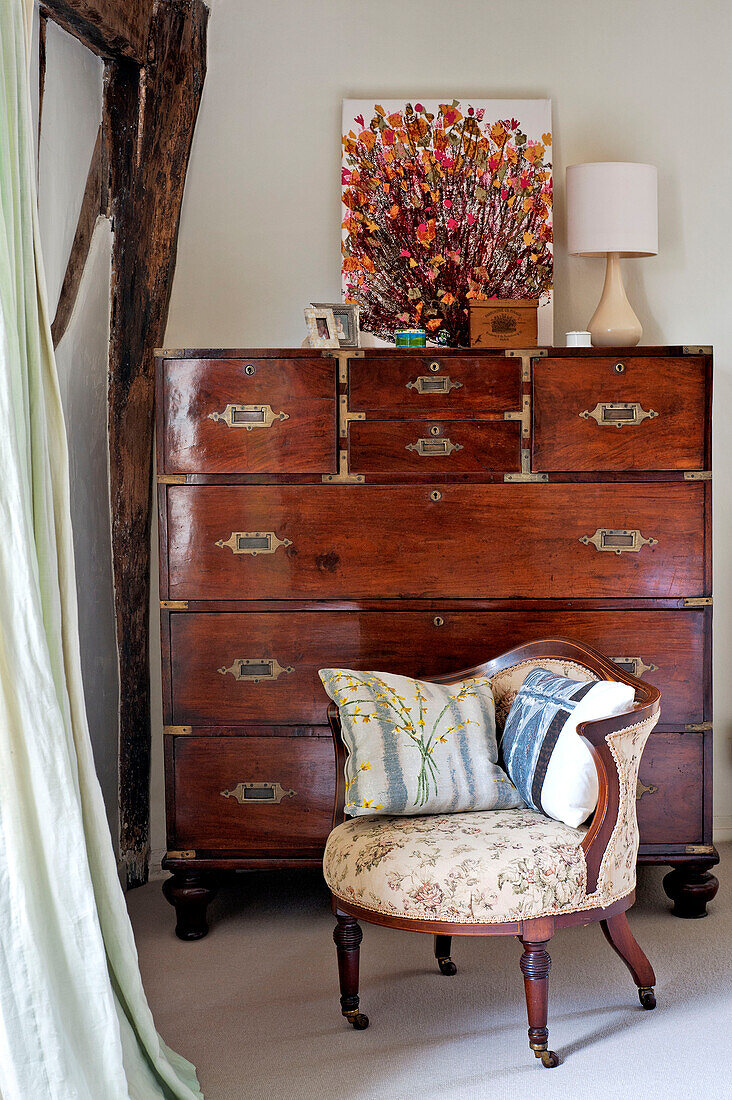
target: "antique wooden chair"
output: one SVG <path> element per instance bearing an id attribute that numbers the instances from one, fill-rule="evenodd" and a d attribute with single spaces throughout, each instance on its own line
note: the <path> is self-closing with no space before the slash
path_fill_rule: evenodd
<path id="1" fill-rule="evenodd" d="M 342 1013 L 357 1030 L 368 1027 L 368 1017 L 359 1011 L 358 981 L 361 920 L 393 928 L 432 934 L 438 967 L 444 976 L 457 973 L 451 957 L 451 938 L 456 935 L 516 935 L 524 947 L 519 964 L 524 977 L 530 1047 L 546 1068 L 559 1065 L 559 1057 L 547 1047 L 548 976 L 551 962 L 547 947 L 554 930 L 598 921 L 607 940 L 627 966 L 637 986 L 643 1009 L 655 1008 L 654 970 L 629 929 L 626 912 L 634 902 L 638 833 L 635 808 L 638 768 L 645 741 L 658 720 L 660 692 L 586 646 L 563 640 L 544 640 L 521 646 L 487 663 L 434 681 L 448 685 L 473 676 L 491 678 L 499 732 L 515 695 L 528 672 L 537 665 L 577 680 L 617 680 L 635 687 L 634 707 L 621 715 L 578 725 L 578 731 L 590 748 L 599 779 L 599 801 L 589 825 L 576 830 L 532 810 L 501 810 L 415 817 L 355 817 L 337 826 L 330 835 L 324 857 L 324 871 L 337 921 L 334 936 L 337 949 Z M 486 882 L 490 919 L 476 920 L 471 900 L 444 905 L 450 867 L 457 868 L 467 857 L 476 891 Z M 330 704 L 329 717 L 336 747 L 339 817 L 343 816 L 345 754 L 337 706 Z M 429 880 L 415 888 L 414 868 L 424 866 L 425 851 L 429 856 Z"/>

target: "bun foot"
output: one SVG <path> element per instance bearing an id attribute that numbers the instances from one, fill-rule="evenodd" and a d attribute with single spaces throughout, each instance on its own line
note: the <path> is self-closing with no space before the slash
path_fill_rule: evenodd
<path id="1" fill-rule="evenodd" d="M 643 1008 L 647 1010 L 651 1010 L 655 1008 L 657 1003 L 653 988 L 649 987 L 641 987 L 638 991 L 640 1003 Z"/>
<path id="2" fill-rule="evenodd" d="M 193 941 L 205 937 L 209 930 L 207 919 L 207 907 L 216 894 L 216 887 L 210 876 L 197 871 L 176 871 L 171 878 L 164 882 L 162 888 L 164 896 L 175 909 L 177 921 L 175 931 L 177 937 L 184 941 Z"/>
<path id="3" fill-rule="evenodd" d="M 667 895 L 674 903 L 673 914 L 684 919 L 697 919 L 707 915 L 707 903 L 713 900 L 718 890 L 719 884 L 718 880 L 708 869 L 718 862 L 718 856 L 706 862 L 690 863 L 680 865 L 666 875 L 663 880 L 663 888 Z"/>
<path id="4" fill-rule="evenodd" d="M 363 1013 L 355 1011 L 344 1013 L 344 1014 L 355 1030 L 365 1030 L 369 1025 L 369 1018 Z"/>
<path id="5" fill-rule="evenodd" d="M 438 958 L 437 960 L 440 972 L 446 976 L 454 976 L 457 972 L 457 967 L 450 957 Z"/>

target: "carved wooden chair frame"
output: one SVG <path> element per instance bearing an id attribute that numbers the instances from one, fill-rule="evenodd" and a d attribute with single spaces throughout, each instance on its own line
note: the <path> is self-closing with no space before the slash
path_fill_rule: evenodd
<path id="1" fill-rule="evenodd" d="M 524 978 L 528 1020 L 529 1047 L 546 1068 L 559 1065 L 559 1057 L 548 1048 L 548 978 L 551 962 L 547 946 L 554 932 L 562 928 L 599 922 L 606 939 L 628 968 L 636 985 L 643 1009 L 652 1009 L 656 1006 L 654 970 L 629 928 L 626 912 L 635 902 L 635 890 L 609 906 L 496 924 L 463 924 L 406 918 L 365 909 L 332 894 L 332 905 L 337 921 L 334 935 L 337 951 L 342 1013 L 358 1031 L 368 1027 L 368 1017 L 358 1010 L 359 949 L 362 938 L 359 920 L 394 928 L 434 935 L 434 951 L 441 974 L 454 975 L 457 969 L 451 958 L 451 940 L 454 935 L 488 936 L 515 935 L 523 945 L 520 967 Z M 614 717 L 579 724 L 578 731 L 588 745 L 597 769 L 599 792 L 597 808 L 581 845 L 587 865 L 587 893 L 591 893 L 597 886 L 602 861 L 617 821 L 620 804 L 620 777 L 607 738 L 649 720 L 657 719 L 660 711 L 660 691 L 632 675 L 590 647 L 566 640 L 543 640 L 519 646 L 486 663 L 451 675 L 424 679 L 447 685 L 472 677 L 491 677 L 525 661 L 556 659 L 573 661 L 605 680 L 616 680 L 634 686 L 636 699 L 631 709 Z M 330 703 L 328 715 L 333 733 L 337 767 L 335 825 L 344 820 L 344 768 L 346 755 L 337 705 Z"/>

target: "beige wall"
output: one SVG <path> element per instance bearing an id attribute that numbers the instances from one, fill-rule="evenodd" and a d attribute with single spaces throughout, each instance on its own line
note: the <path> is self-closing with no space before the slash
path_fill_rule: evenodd
<path id="1" fill-rule="evenodd" d="M 716 819 L 718 835 L 732 835 L 732 678 L 727 671 L 732 653 L 732 589 L 728 564 L 732 546 L 732 510 L 727 489 L 732 473 L 725 418 L 732 403 L 732 311 L 729 305 L 731 239 L 727 199 L 732 171 L 728 121 L 732 102 L 732 7 L 724 0 L 692 4 L 682 0 L 553 0 L 507 0 L 327 2 L 212 0 L 208 73 L 187 184 L 167 339 L 171 346 L 299 346 L 303 336 L 302 306 L 339 297 L 339 129 L 342 98 L 367 96 L 550 97 L 553 102 L 557 219 L 555 341 L 561 344 L 565 330 L 584 327 L 601 293 L 601 262 L 567 257 L 564 248 L 564 168 L 569 163 L 592 160 L 637 160 L 659 166 L 660 251 L 656 258 L 626 262 L 628 292 L 644 324 L 646 343 L 712 342 L 716 347 L 715 656 L 716 758 Z M 155 846 L 163 847 L 161 781 L 156 775 Z"/>

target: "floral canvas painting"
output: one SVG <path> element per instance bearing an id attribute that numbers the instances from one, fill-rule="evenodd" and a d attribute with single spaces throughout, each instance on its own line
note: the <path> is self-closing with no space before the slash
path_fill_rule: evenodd
<path id="1" fill-rule="evenodd" d="M 396 329 L 424 327 L 431 342 L 455 347 L 469 346 L 469 301 L 532 299 L 538 300 L 538 343 L 552 344 L 552 285 L 553 281 L 551 107 L 549 100 L 436 101 L 419 100 L 343 102 L 342 220 L 342 275 L 345 301 L 360 305 L 362 330 L 390 342 Z"/>

